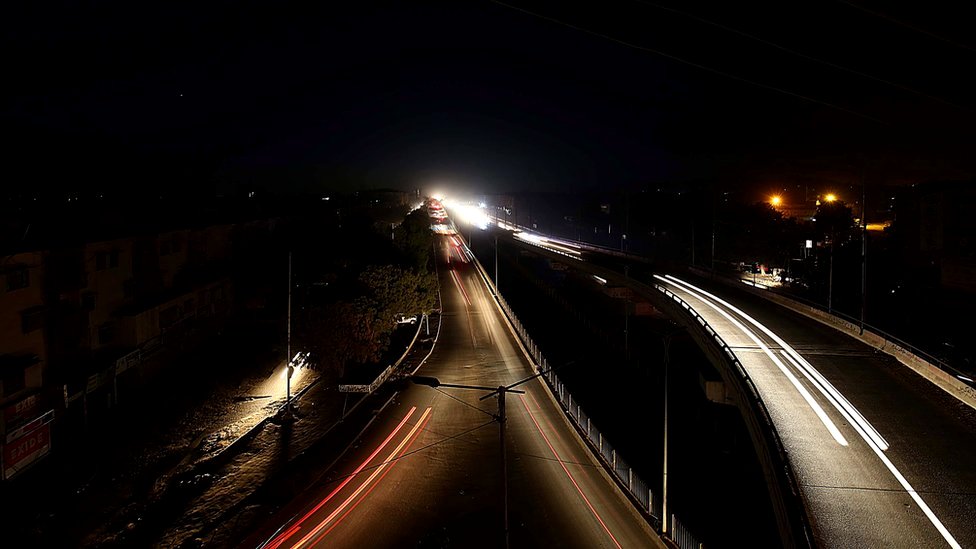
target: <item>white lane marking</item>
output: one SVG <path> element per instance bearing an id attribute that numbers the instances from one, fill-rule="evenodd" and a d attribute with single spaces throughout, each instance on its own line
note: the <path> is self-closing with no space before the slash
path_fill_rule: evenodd
<path id="1" fill-rule="evenodd" d="M 809 380 L 813 377 L 827 384 L 827 387 L 818 387 L 828 400 L 845 418 L 850 423 L 858 423 L 882 450 L 886 450 L 890 447 L 887 442 L 859 412 L 849 401 L 826 380 L 814 367 L 804 360 L 801 362 L 796 359 L 801 357 L 794 357 L 784 348 L 781 353 L 797 370 L 803 372 Z"/>
<path id="2" fill-rule="evenodd" d="M 874 452 L 915 502 L 952 549 L 961 549 L 960 545 L 899 470 L 894 466 L 874 439 L 859 422 L 855 421 L 851 425 Z M 695 287 L 688 283 L 667 274 L 667 277 L 682 284 L 687 288 L 695 288 L 704 294 L 727 306 L 748 320 L 752 318 L 731 305 L 701 289 Z M 752 321 L 786 349 L 793 350 L 773 333 L 753 319 Z M 668 281 L 655 275 L 657 279 Z M 873 429 L 865 420 L 867 426 Z M 795 356 L 800 356 L 794 351 Z"/>
<path id="3" fill-rule="evenodd" d="M 787 343 L 767 327 L 735 306 L 705 290 L 669 275 L 666 277 L 680 284 L 693 293 L 695 292 L 708 297 L 741 317 L 768 336 L 782 348 L 797 368 L 827 399 L 848 421 L 857 422 L 869 435 L 882 450 L 887 450 L 889 446 L 887 442 L 880 434 L 846 398 L 815 368 Z"/>
<path id="4" fill-rule="evenodd" d="M 796 389 L 821 421 L 837 443 L 847 447 L 848 443 L 846 439 L 826 413 L 805 387 L 799 381 L 796 377 L 778 358 L 754 333 L 733 317 L 710 302 L 700 298 L 702 303 L 714 310 L 724 317 L 757 345 L 764 352 Z M 676 285 L 676 284 L 661 277 L 653 275 L 666 283 Z"/>

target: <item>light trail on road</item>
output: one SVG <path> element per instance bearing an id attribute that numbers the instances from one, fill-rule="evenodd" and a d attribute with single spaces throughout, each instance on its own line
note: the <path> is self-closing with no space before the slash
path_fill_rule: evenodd
<path id="1" fill-rule="evenodd" d="M 843 446 L 848 446 L 847 440 L 819 404 L 797 378 L 756 335 L 728 313 L 709 301 L 703 299 L 702 303 L 716 311 L 737 328 L 756 345 L 760 348 L 795 388 L 817 416 L 837 443 Z M 653 275 L 666 283 L 670 282 L 661 276 Z"/>
<path id="2" fill-rule="evenodd" d="M 704 290 L 667 274 L 666 278 L 683 286 L 691 292 L 706 296 L 741 317 L 761 331 L 782 347 L 782 353 L 827 399 L 849 422 L 856 422 L 865 430 L 882 450 L 888 450 L 888 443 L 851 403 L 827 380 L 786 342 L 767 327 L 728 302 Z"/>
<path id="3" fill-rule="evenodd" d="M 711 300 L 739 316 L 767 335 L 783 348 L 783 354 L 824 396 L 848 422 L 916 504 L 950 547 L 954 549 L 961 549 L 961 546 L 901 472 L 884 453 L 888 447 L 887 443 L 854 406 L 788 344 L 760 322 L 726 301 L 700 288 L 670 275 L 663 277 L 654 275 L 658 280 L 680 287 L 728 319 L 748 336 L 751 332 L 715 304 Z"/>
<path id="4" fill-rule="evenodd" d="M 305 522 L 323 507 L 355 478 L 390 442 L 405 425 L 417 409 L 414 405 L 399 423 L 373 452 L 327 496 L 290 527 L 281 533 L 264 546 L 264 549 L 277 549 L 287 542 L 293 536 L 301 530 Z M 350 496 L 331 514 L 325 519 L 320 522 L 294 546 L 302 546 L 312 536 L 319 532 L 341 512 L 349 503 L 360 492 L 390 463 L 394 460 L 405 444 L 429 418 L 432 409 L 428 407 L 410 432 L 391 454 L 355 492 Z"/>
<path id="5" fill-rule="evenodd" d="M 452 269 L 450 272 L 453 279 L 465 302 L 468 307 L 471 307 L 471 302 L 468 295 L 461 282 L 456 272 Z"/>
<path id="6" fill-rule="evenodd" d="M 572 474 L 566 466 L 564 461 L 554 447 L 542 428 L 531 409 L 529 407 L 524 396 L 521 401 L 533 423 L 542 437 L 555 458 L 591 512 L 618 549 L 622 548 L 621 546 L 600 515 L 589 500 Z M 538 404 L 532 396 L 528 393 L 534 404 L 538 409 Z"/>

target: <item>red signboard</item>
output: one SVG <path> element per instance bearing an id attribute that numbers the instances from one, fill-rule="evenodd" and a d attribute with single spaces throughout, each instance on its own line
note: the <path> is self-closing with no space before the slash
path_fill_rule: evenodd
<path id="1" fill-rule="evenodd" d="M 4 445 L 3 450 L 3 478 L 9 479 L 30 464 L 50 452 L 50 424 L 45 424 L 36 429 Z"/>
<path id="2" fill-rule="evenodd" d="M 14 404 L 5 408 L 3 412 L 5 424 L 9 426 L 17 424 L 21 420 L 29 416 L 38 406 L 40 400 L 39 395 L 35 394 L 25 398 Z"/>

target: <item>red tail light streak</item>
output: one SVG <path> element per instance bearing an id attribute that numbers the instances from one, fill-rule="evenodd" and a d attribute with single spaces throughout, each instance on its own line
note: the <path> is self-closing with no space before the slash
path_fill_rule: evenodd
<path id="1" fill-rule="evenodd" d="M 288 528 L 264 545 L 264 549 L 276 549 L 283 546 L 300 547 L 313 546 L 317 544 L 347 517 L 385 477 L 399 458 L 403 456 L 425 427 L 430 418 L 432 408 L 428 406 L 397 445 L 382 462 L 374 464 L 370 475 L 365 479 L 339 504 L 326 517 L 319 519 L 316 515 L 338 494 L 359 477 L 363 471 L 404 428 L 418 408 L 412 406 L 402 420 L 375 450 L 327 496 Z M 304 535 L 294 543 L 291 538 L 300 533 Z"/>
<path id="2" fill-rule="evenodd" d="M 555 458 L 577 491 L 588 508 L 618 549 L 622 547 L 608 527 L 600 515 L 593 506 L 573 475 L 566 466 L 564 461 L 557 451 L 544 431 L 530 408 L 524 397 L 520 399 L 528 414 Z M 533 404 L 538 408 L 538 404 L 529 392 L 528 395 L 533 400 Z"/>

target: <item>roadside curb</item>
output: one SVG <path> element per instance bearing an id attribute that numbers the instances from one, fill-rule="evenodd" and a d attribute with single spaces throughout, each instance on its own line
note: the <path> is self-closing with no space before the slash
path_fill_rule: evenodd
<path id="1" fill-rule="evenodd" d="M 742 290 L 839 331 L 880 352 L 892 357 L 938 387 L 946 393 L 972 408 L 976 409 L 976 390 L 937 366 L 897 344 L 880 334 L 866 328 L 862 336 L 858 326 L 841 318 L 811 306 L 806 305 L 779 293 L 766 290 L 760 290 L 737 284 L 733 280 L 720 275 L 710 276 L 711 274 L 700 269 L 688 269 L 691 273 L 697 276 L 722 283 L 727 286 Z"/>

